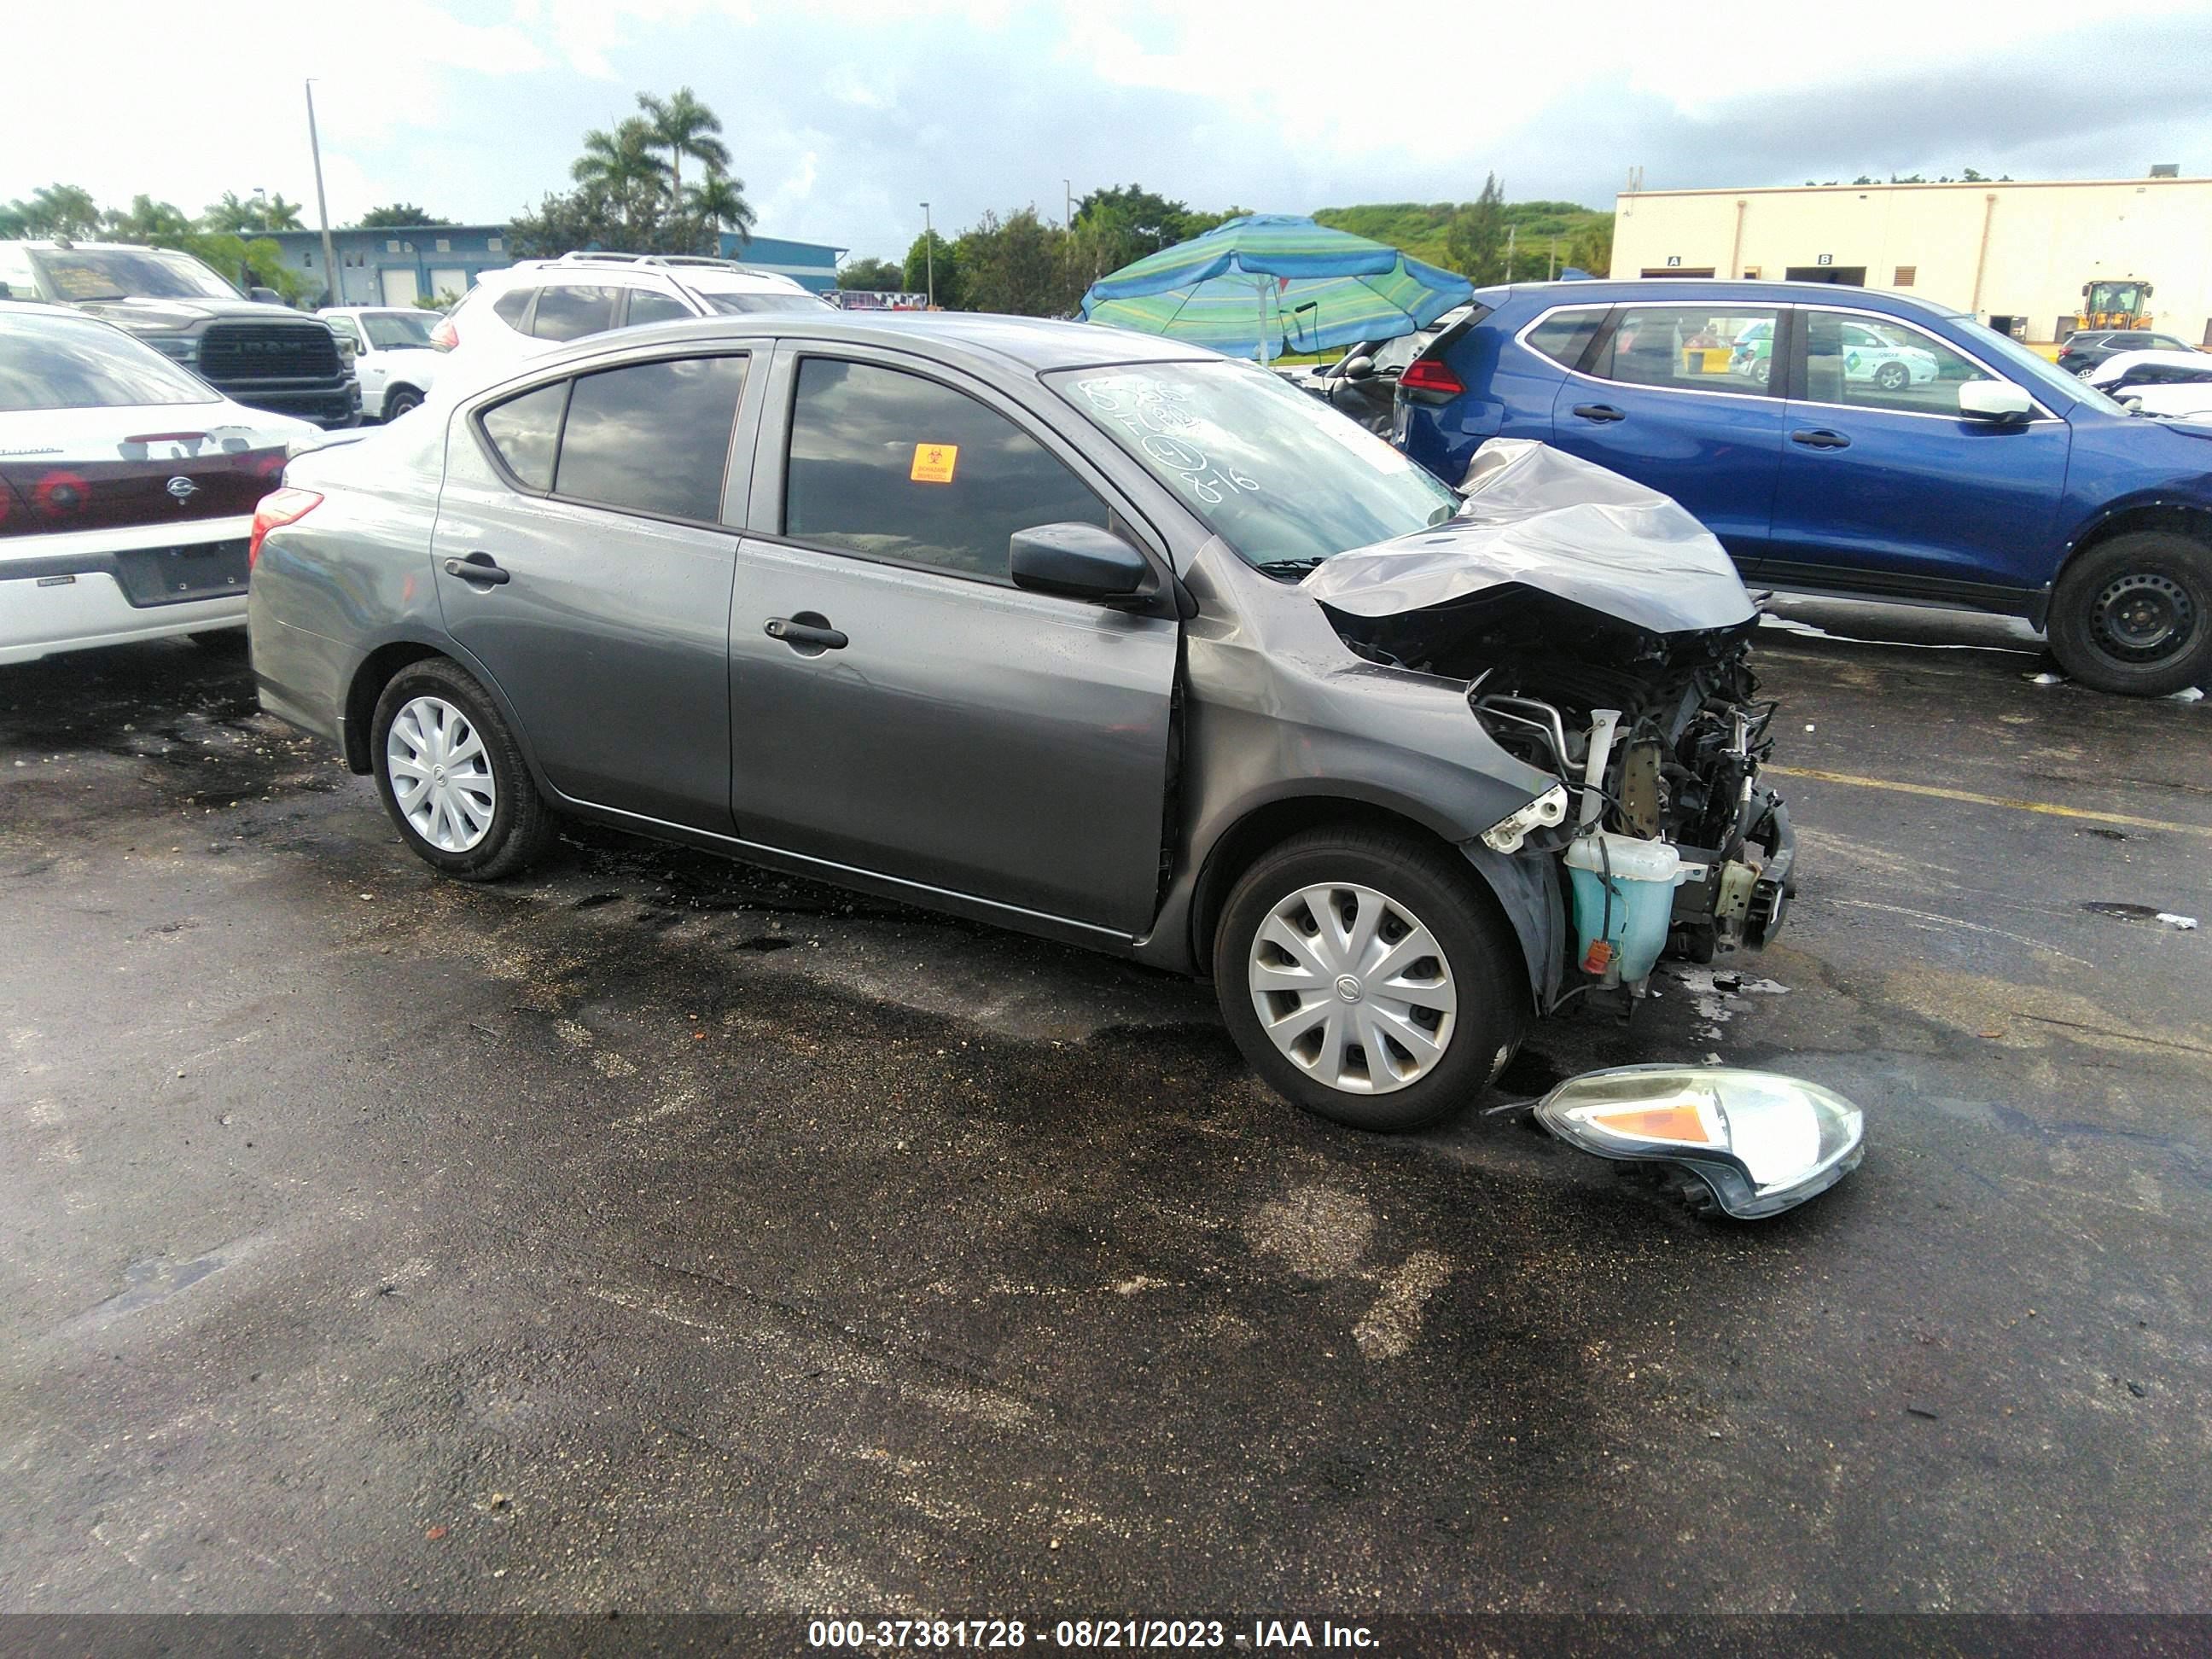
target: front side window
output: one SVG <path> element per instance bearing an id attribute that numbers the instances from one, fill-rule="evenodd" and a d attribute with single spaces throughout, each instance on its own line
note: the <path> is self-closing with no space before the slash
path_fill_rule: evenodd
<path id="1" fill-rule="evenodd" d="M 605 285 L 556 284 L 540 289 L 530 331 L 537 337 L 554 341 L 569 341 L 611 329 L 619 289 Z"/>
<path id="2" fill-rule="evenodd" d="M 1957 415 L 1957 387 L 1962 381 L 1991 378 L 1978 364 L 1936 338 L 1900 325 L 1872 322 L 1825 310 L 1806 313 L 1808 395 L 1811 401 L 1906 412 Z"/>
<path id="3" fill-rule="evenodd" d="M 1062 521 L 1109 522 L 1106 506 L 1056 456 L 1003 416 L 963 392 L 919 375 L 863 363 L 815 356 L 801 362 L 793 407 L 785 489 L 783 533 L 791 538 L 891 562 L 1004 580 L 1009 578 L 1010 538 L 1017 531 Z"/>
<path id="4" fill-rule="evenodd" d="M 1215 359 L 1065 369 L 1045 376 L 1047 384 L 1130 455 L 1248 562 L 1265 568 L 1285 562 L 1304 565 L 1447 521 L 1458 507 L 1455 494 L 1387 443 L 1319 400 L 1249 365 Z"/>
<path id="5" fill-rule="evenodd" d="M 1529 332 L 1526 340 L 1530 348 L 1559 365 L 1571 369 L 1578 368 L 1586 349 L 1606 315 L 1603 307 L 1558 311 L 1539 322 Z"/>
<path id="6" fill-rule="evenodd" d="M 1620 320 L 1588 371 L 1597 377 L 1628 384 L 1668 389 L 1729 392 L 1763 391 L 1769 384 L 1778 312 L 1769 308 L 1718 303 L 1707 306 L 1630 307 L 1623 309 Z"/>
<path id="7" fill-rule="evenodd" d="M 692 313 L 678 301 L 668 295 L 650 289 L 633 289 L 630 294 L 627 323 L 632 326 L 689 319 Z"/>
<path id="8" fill-rule="evenodd" d="M 562 381 L 531 391 L 493 407 L 480 417 L 482 430 L 510 471 L 526 486 L 542 491 L 550 488 L 562 418 L 568 392 L 568 382 Z"/>
<path id="9" fill-rule="evenodd" d="M 557 495 L 655 515 L 711 522 L 719 519 L 732 429 L 743 388 L 747 360 L 741 355 L 640 362 L 577 377 L 562 433 L 553 489 Z"/>
<path id="10" fill-rule="evenodd" d="M 205 383 L 134 337 L 76 313 L 64 312 L 55 315 L 14 313 L 0 316 L 0 412 L 212 403 L 218 395 Z"/>

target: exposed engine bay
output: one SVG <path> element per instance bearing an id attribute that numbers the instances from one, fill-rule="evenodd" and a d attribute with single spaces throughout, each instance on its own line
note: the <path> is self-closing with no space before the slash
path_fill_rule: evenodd
<path id="1" fill-rule="evenodd" d="M 1771 750 L 1776 702 L 1760 697 L 1748 657 L 1759 615 L 1718 542 L 1671 499 L 1537 443 L 1492 441 L 1471 472 L 1467 510 L 1448 527 L 1340 556 L 1307 581 L 1341 639 L 1370 660 L 1467 682 L 1470 711 L 1499 746 L 1559 783 L 1483 837 L 1494 850 L 1556 856 L 1577 935 L 1575 962 L 1585 984 L 1640 988 L 1662 949 L 1707 963 L 1720 951 L 1764 945 L 1779 926 L 1792 884 L 1795 845 L 1785 807 L 1759 775 Z"/>

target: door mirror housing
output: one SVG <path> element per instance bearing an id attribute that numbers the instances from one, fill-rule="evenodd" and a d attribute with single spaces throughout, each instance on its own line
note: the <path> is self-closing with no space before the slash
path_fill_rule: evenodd
<path id="1" fill-rule="evenodd" d="M 1995 380 L 1962 381 L 1957 392 L 1960 416 L 2006 423 L 2024 422 L 2033 412 L 2033 401 L 2023 389 L 2008 381 Z"/>
<path id="2" fill-rule="evenodd" d="M 1010 565 L 1013 584 L 1026 590 L 1103 601 L 1140 601 L 1147 599 L 1156 585 L 1152 565 L 1139 550 L 1114 532 L 1088 522 L 1067 521 L 1016 531 L 1010 539 Z"/>
<path id="3" fill-rule="evenodd" d="M 270 304 L 283 304 L 282 297 L 275 289 L 261 286 L 255 286 L 249 289 L 249 298 L 257 302 Z"/>
<path id="4" fill-rule="evenodd" d="M 1340 368 L 1343 377 L 1349 380 L 1364 380 L 1372 377 L 1376 372 L 1373 357 L 1364 353 L 1347 359 Z"/>

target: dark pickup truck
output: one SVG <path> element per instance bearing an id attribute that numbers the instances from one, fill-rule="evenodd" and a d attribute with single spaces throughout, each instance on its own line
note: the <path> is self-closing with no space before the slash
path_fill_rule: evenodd
<path id="1" fill-rule="evenodd" d="M 213 270 L 186 253 L 134 245 L 56 240 L 0 242 L 0 297 L 68 305 L 117 325 L 193 371 L 228 397 L 251 407 L 299 416 L 326 428 L 354 427 L 362 418 L 358 382 L 328 325 L 270 302 L 245 297 Z"/>

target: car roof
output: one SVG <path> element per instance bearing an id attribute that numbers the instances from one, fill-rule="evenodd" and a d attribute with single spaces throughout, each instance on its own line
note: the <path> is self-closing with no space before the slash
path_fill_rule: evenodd
<path id="1" fill-rule="evenodd" d="M 1035 373 L 1113 363 L 1212 360 L 1219 356 L 1204 348 L 1108 325 L 989 313 L 906 312 L 846 312 L 823 307 L 697 319 L 599 333 L 528 361 L 534 373 L 610 351 L 681 339 L 702 343 L 791 337 L 840 343 L 884 345 L 897 350 L 935 347 L 933 356 L 1024 368 Z"/>
<path id="2" fill-rule="evenodd" d="M 2190 349 L 2135 348 L 2114 353 L 2098 367 L 2097 373 L 2115 367 L 2122 370 L 2141 365 L 2160 365 L 2201 369 L 2212 378 L 2212 355 Z"/>
<path id="3" fill-rule="evenodd" d="M 1727 301 L 1760 304 L 1819 304 L 1890 312 L 1901 316 L 1956 319 L 1967 314 L 1930 301 L 1868 288 L 1825 283 L 1698 278 L 1641 278 L 1522 283 L 1478 290 L 1474 298 L 1497 310 L 1510 302 L 1535 304 Z"/>

